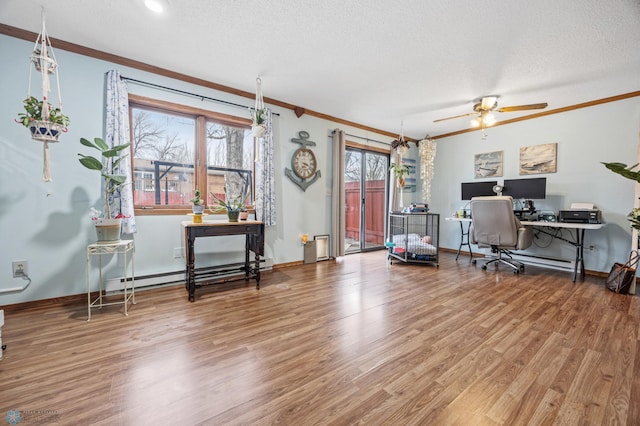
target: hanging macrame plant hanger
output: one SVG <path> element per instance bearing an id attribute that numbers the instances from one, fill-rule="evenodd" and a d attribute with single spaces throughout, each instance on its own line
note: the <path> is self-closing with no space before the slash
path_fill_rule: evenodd
<path id="1" fill-rule="evenodd" d="M 261 138 L 265 134 L 267 130 L 266 121 L 266 112 L 262 94 L 261 81 L 260 77 L 256 77 L 256 96 L 254 108 L 251 112 L 252 120 L 252 133 L 255 138 Z"/>
<path id="2" fill-rule="evenodd" d="M 44 10 L 43 9 L 41 31 L 36 40 L 32 54 L 30 58 L 29 72 L 28 96 L 25 102 L 25 109 L 30 106 L 32 111 L 26 110 L 32 115 L 29 120 L 28 126 L 33 139 L 43 143 L 43 180 L 47 182 L 51 180 L 49 150 L 48 144 L 58 142 L 61 133 L 67 131 L 68 118 L 62 114 L 62 104 L 58 73 L 58 66 L 52 46 L 46 31 Z M 42 100 L 40 101 L 31 95 L 31 83 L 33 67 L 40 73 L 41 78 Z M 55 80 L 58 99 L 58 105 L 55 109 L 48 101 L 51 86 L 50 77 L 55 75 Z"/>

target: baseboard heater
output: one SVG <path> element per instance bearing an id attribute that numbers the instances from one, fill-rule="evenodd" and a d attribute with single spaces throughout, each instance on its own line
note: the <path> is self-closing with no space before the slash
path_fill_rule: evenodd
<path id="1" fill-rule="evenodd" d="M 575 260 L 560 259 L 541 256 L 532 255 L 520 253 L 516 254 L 514 253 L 511 255 L 513 259 L 518 260 L 526 264 L 550 268 L 559 270 L 568 271 L 574 271 Z"/>
<path id="2" fill-rule="evenodd" d="M 167 272 L 163 273 L 135 276 L 135 289 L 157 286 L 163 286 L 180 284 L 184 284 L 186 280 L 184 269 L 179 271 Z M 106 293 L 113 292 L 123 291 L 124 277 L 119 277 L 106 280 L 105 285 L 105 289 Z M 209 267 L 196 268 L 195 273 L 205 277 L 207 272 L 213 269 L 220 270 L 220 266 L 211 266 Z M 272 263 L 271 259 L 261 259 L 260 271 L 267 271 L 272 269 Z M 238 275 L 237 268 L 233 267 L 229 269 L 229 276 Z M 132 280 L 129 276 L 127 280 Z M 220 277 L 224 277 L 223 273 Z"/>

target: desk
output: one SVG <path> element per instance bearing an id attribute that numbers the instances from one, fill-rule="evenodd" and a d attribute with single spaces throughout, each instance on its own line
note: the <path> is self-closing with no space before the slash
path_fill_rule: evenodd
<path id="1" fill-rule="evenodd" d="M 528 221 L 520 220 L 521 226 L 527 226 L 534 227 L 535 231 L 540 232 L 565 242 L 574 246 L 576 250 L 576 255 L 573 270 L 572 280 L 575 282 L 579 271 L 583 280 L 585 275 L 584 264 L 584 235 L 586 230 L 595 230 L 600 229 L 606 225 L 602 223 L 596 224 L 576 223 L 558 222 L 536 221 Z M 458 256 L 463 245 L 469 245 L 469 227 L 465 233 L 462 223 L 467 222 L 470 226 L 472 218 L 464 218 L 448 217 L 447 220 L 460 222 L 461 230 L 461 235 L 460 246 L 458 250 Z M 575 236 L 570 240 L 550 231 L 550 229 L 558 229 L 575 230 Z"/>
<path id="2" fill-rule="evenodd" d="M 600 229 L 606 225 L 601 223 L 597 224 L 576 223 L 558 222 L 533 221 L 520 221 L 521 225 L 533 227 L 537 231 L 575 246 L 576 251 L 572 280 L 575 282 L 579 271 L 582 280 L 585 275 L 583 251 L 584 253 L 584 235 L 586 230 L 595 230 Z M 575 230 L 575 235 L 573 239 L 567 239 L 552 232 L 548 229 L 560 229 Z"/>
<path id="3" fill-rule="evenodd" d="M 235 235 L 245 235 L 245 261 L 237 270 L 244 271 L 244 279 L 256 278 L 256 288 L 259 289 L 260 273 L 260 256 L 264 254 L 264 223 L 259 221 L 247 220 L 232 222 L 225 220 L 213 220 L 196 223 L 186 221 L 180 224 L 184 228 L 186 267 L 188 301 L 195 302 L 195 289 L 207 284 L 196 284 L 197 274 L 194 267 L 195 261 L 194 243 L 196 238 L 201 237 L 230 236 Z M 235 265 L 221 265 L 215 268 L 220 273 L 229 273 Z M 252 266 L 249 251 L 254 253 L 254 261 Z M 201 274 L 211 276 L 211 271 Z"/>
<path id="4" fill-rule="evenodd" d="M 91 320 L 91 308 L 96 307 L 101 308 L 108 305 L 123 304 L 125 316 L 128 316 L 128 306 L 129 302 L 135 305 L 134 258 L 134 240 L 120 240 L 120 241 L 108 243 L 94 243 L 87 246 L 86 260 L 87 276 L 87 292 L 88 314 L 87 322 Z M 102 274 L 102 254 L 117 254 L 119 253 L 124 255 L 124 269 L 123 282 L 124 290 L 122 301 L 105 302 L 104 285 Z M 90 262 L 91 256 L 97 255 L 99 259 L 99 280 L 98 297 L 92 301 L 91 298 L 91 285 Z M 128 265 L 127 257 L 129 254 L 131 262 L 131 287 L 130 292 L 128 286 L 129 280 L 127 275 Z"/>
<path id="5" fill-rule="evenodd" d="M 470 243 L 469 236 L 469 229 L 472 221 L 471 218 L 445 217 L 445 221 L 456 221 L 460 223 L 460 232 L 461 230 L 460 242 L 456 257 L 456 262 L 460 254 L 462 246 L 468 246 L 469 250 L 470 261 L 473 261 L 473 255 Z M 465 222 L 467 225 L 466 232 L 464 226 Z"/>

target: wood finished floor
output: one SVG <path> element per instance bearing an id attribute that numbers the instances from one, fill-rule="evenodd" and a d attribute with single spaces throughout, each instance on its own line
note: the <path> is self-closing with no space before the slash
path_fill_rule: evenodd
<path id="1" fill-rule="evenodd" d="M 456 262 L 452 254 L 443 252 L 440 268 L 387 262 L 384 252 L 373 252 L 315 264 L 296 266 L 263 274 L 261 291 L 245 282 L 198 290 L 195 303 L 189 303 L 183 285 L 139 292 L 127 318 L 118 305 L 93 311 L 92 322 L 86 322 L 86 305 L 78 302 L 7 311 L 2 341 L 8 346 L 0 365 L 0 416 L 14 409 L 22 412 L 22 424 L 103 425 L 360 425 L 522 425 L 527 424 L 640 425 L 640 304 L 638 296 L 617 295 L 605 290 L 602 278 L 589 277 L 583 282 L 571 283 L 570 273 L 533 267 L 518 276 L 508 271 L 482 270 L 463 259 Z"/>

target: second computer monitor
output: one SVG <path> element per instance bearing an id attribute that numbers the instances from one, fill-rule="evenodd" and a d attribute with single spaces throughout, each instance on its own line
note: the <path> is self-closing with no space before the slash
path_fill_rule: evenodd
<path id="1" fill-rule="evenodd" d="M 508 195 L 515 199 L 529 199 L 533 200 L 538 199 L 546 199 L 546 178 L 542 178 L 509 179 L 505 179 L 502 192 L 503 195 Z"/>

